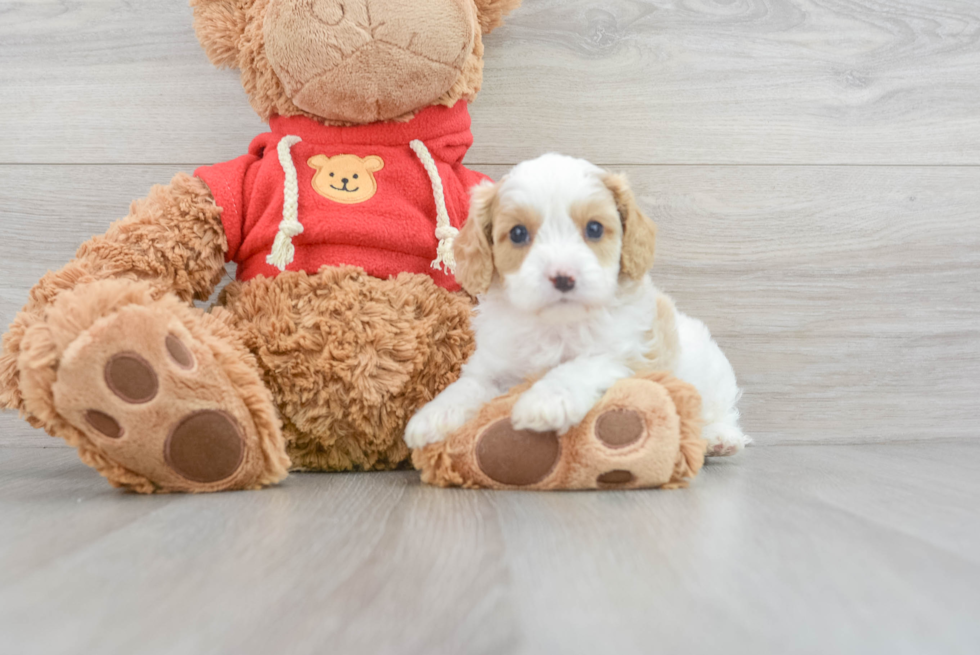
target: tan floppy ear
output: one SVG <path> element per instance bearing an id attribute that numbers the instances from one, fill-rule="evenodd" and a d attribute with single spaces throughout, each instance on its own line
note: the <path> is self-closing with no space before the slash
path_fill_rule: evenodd
<path id="1" fill-rule="evenodd" d="M 384 162 L 379 156 L 369 156 L 363 160 L 366 170 L 372 173 L 380 171 L 386 166 Z"/>
<path id="2" fill-rule="evenodd" d="M 190 4 L 194 11 L 194 28 L 198 38 L 210 61 L 220 68 L 233 68 L 238 66 L 239 42 L 246 28 L 247 12 L 255 0 L 190 0 Z"/>
<path id="3" fill-rule="evenodd" d="M 489 182 L 485 182 L 473 189 L 469 218 L 454 242 L 454 253 L 456 261 L 455 279 L 471 295 L 476 296 L 487 292 L 492 282 L 494 269 L 492 246 L 492 223 L 494 210 L 497 200 L 497 185 Z"/>
<path id="4" fill-rule="evenodd" d="M 648 273 L 654 262 L 657 228 L 653 221 L 641 212 L 626 177 L 622 175 L 606 174 L 602 180 L 613 194 L 624 228 L 621 262 L 621 274 L 631 279 L 638 280 Z"/>
<path id="5" fill-rule="evenodd" d="M 484 34 L 490 33 L 494 29 L 503 25 L 505 16 L 520 6 L 523 0 L 475 0 L 481 26 Z"/>

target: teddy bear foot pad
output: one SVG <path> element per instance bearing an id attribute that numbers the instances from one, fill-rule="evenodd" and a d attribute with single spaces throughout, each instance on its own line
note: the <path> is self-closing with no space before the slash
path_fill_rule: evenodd
<path id="1" fill-rule="evenodd" d="M 132 305 L 98 321 L 66 349 L 53 390 L 57 411 L 87 436 L 112 461 L 151 480 L 162 491 L 212 491 L 248 487 L 259 459 L 252 452 L 257 441 L 255 425 L 237 389 L 222 369 L 211 350 L 193 338 L 181 321 L 167 312 L 151 307 Z"/>
<path id="2" fill-rule="evenodd" d="M 501 419 L 488 427 L 478 439 L 476 451 L 476 464 L 486 476 L 498 483 L 511 486 L 526 486 L 542 482 L 550 476 L 561 459 L 561 438 L 554 432 L 519 431 L 514 429 L 510 419 Z M 648 432 L 641 415 L 635 411 L 618 409 L 609 411 L 599 417 L 595 424 L 595 439 L 611 448 L 625 448 L 642 440 Z M 624 469 L 613 469 L 597 476 L 595 482 L 599 488 L 625 486 L 635 481 L 636 477 L 631 471 Z"/>
<path id="3" fill-rule="evenodd" d="M 414 453 L 414 461 L 427 484 L 479 488 L 550 490 L 567 489 L 622 489 L 683 486 L 686 478 L 695 476 L 705 455 L 697 415 L 701 403 L 692 387 L 676 380 L 634 378 L 622 381 L 613 387 L 580 425 L 564 435 L 513 429 L 509 414 L 520 395 L 519 389 L 488 404 L 475 419 L 444 442 L 429 446 Z"/>

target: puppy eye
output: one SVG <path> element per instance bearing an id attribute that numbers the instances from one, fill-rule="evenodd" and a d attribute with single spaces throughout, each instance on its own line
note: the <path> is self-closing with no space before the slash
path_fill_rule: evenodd
<path id="1" fill-rule="evenodd" d="M 332 172 L 328 175 L 331 177 L 335 177 L 335 173 Z"/>
<path id="2" fill-rule="evenodd" d="M 586 227 L 586 235 L 589 240 L 597 240 L 601 239 L 604 233 L 604 226 L 597 221 L 590 221 Z"/>
<path id="3" fill-rule="evenodd" d="M 353 177 L 354 180 L 359 179 L 359 175 L 358 174 L 354 174 Z"/>
<path id="4" fill-rule="evenodd" d="M 521 245 L 527 243 L 529 239 L 529 233 L 526 227 L 522 225 L 519 225 L 512 228 L 509 235 L 512 242 L 517 245 Z"/>

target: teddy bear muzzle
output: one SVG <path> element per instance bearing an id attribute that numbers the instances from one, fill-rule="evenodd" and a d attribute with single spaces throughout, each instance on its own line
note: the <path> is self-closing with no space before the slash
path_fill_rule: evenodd
<path id="1" fill-rule="evenodd" d="M 300 3 L 283 0 L 271 0 L 263 27 L 269 62 L 296 107 L 327 120 L 364 123 L 394 119 L 435 102 L 454 86 L 479 37 L 479 25 L 472 3 L 458 0 L 430 0 L 424 3 L 411 0 L 318 0 Z"/>

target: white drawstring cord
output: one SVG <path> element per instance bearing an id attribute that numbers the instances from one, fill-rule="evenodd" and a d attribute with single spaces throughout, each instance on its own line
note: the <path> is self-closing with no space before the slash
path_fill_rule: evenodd
<path id="1" fill-rule="evenodd" d="M 455 238 L 459 235 L 459 230 L 452 226 L 446 205 L 444 187 L 435 162 L 429 151 L 423 142 L 419 140 L 413 140 L 410 145 L 425 169 L 431 181 L 437 212 L 437 226 L 435 234 L 439 242 L 436 259 L 432 263 L 432 267 L 437 270 L 442 270 L 444 266 L 447 273 L 455 274 L 456 263 L 453 248 Z"/>
<path id="2" fill-rule="evenodd" d="M 304 229 L 298 218 L 298 201 L 299 197 L 298 176 L 292 157 L 291 148 L 303 140 L 297 136 L 286 136 L 279 143 L 277 149 L 279 161 L 285 174 L 283 216 L 270 254 L 267 258 L 267 262 L 283 271 L 295 259 L 295 249 L 291 239 L 303 233 Z M 433 269 L 454 273 L 456 265 L 453 249 L 455 239 L 460 231 L 452 226 L 445 200 L 444 187 L 435 162 L 428 149 L 421 140 L 413 140 L 410 145 L 425 169 L 431 181 L 437 213 L 437 226 L 435 235 L 439 242 L 436 259 L 432 263 Z"/>
<path id="3" fill-rule="evenodd" d="M 267 262 L 282 271 L 295 259 L 295 248 L 292 242 L 293 237 L 303 233 L 304 229 L 298 218 L 298 204 L 299 200 L 298 177 L 292 157 L 291 148 L 303 140 L 299 137 L 290 135 L 283 138 L 279 143 L 277 149 L 279 161 L 285 174 L 284 193 L 283 217 L 270 254 L 267 258 Z"/>

